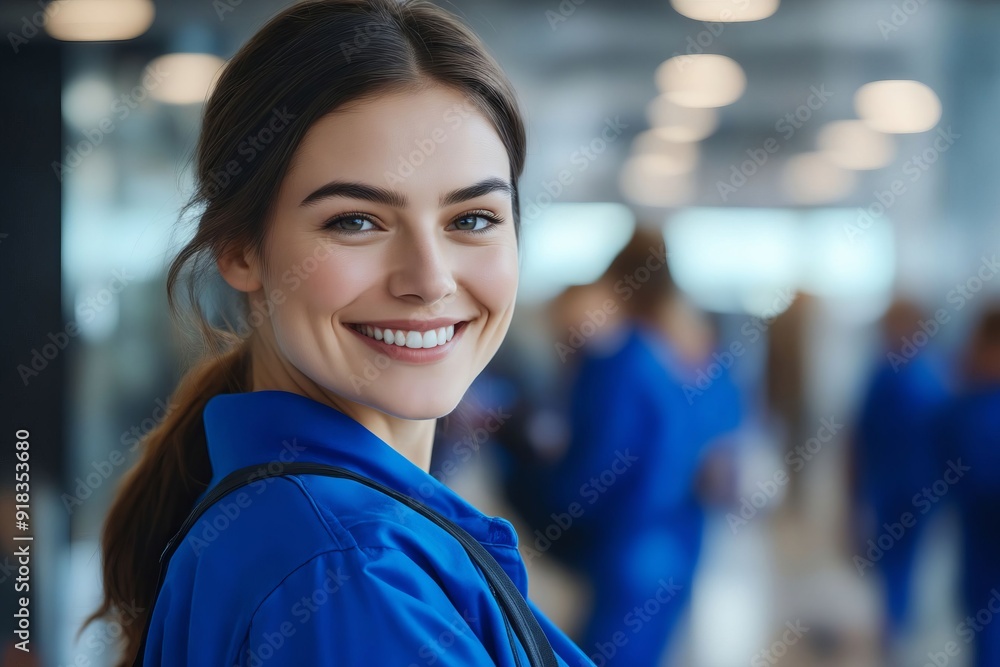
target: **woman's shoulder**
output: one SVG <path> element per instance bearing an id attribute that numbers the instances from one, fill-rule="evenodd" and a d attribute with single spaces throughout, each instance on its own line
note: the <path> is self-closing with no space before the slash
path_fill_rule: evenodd
<path id="1" fill-rule="evenodd" d="M 178 553 L 187 549 L 199 561 L 233 561 L 236 555 L 240 561 L 261 560 L 274 565 L 289 559 L 297 565 L 312 554 L 328 551 L 350 551 L 369 546 L 380 546 L 379 539 L 413 531 L 413 520 L 402 504 L 380 492 L 347 479 L 313 475 L 296 474 L 263 479 L 232 491 L 211 505 L 191 528 L 178 548 Z"/>
<path id="2" fill-rule="evenodd" d="M 328 477 L 320 475 L 294 476 L 294 481 L 300 485 L 304 496 L 314 508 L 319 518 L 339 540 L 369 557 L 376 557 L 379 551 L 389 549 L 409 554 L 417 561 L 425 563 L 431 558 L 448 560 L 448 556 L 455 556 L 455 562 L 467 561 L 464 550 L 431 520 L 403 503 L 376 489 L 349 479 Z M 399 489 L 409 496 L 430 505 L 432 499 L 422 496 L 420 489 Z"/>
<path id="3" fill-rule="evenodd" d="M 294 475 L 276 479 L 271 504 L 286 516 L 282 534 L 299 543 L 291 548 L 296 554 L 272 569 L 266 583 L 261 580 L 245 621 L 248 629 L 243 650 L 247 656 L 269 650 L 278 636 L 282 638 L 279 664 L 370 664 L 374 655 L 381 664 L 409 664 L 419 658 L 444 658 L 433 651 L 433 639 L 443 633 L 457 639 L 448 650 L 449 665 L 487 664 L 490 658 L 477 636 L 481 633 L 480 604 L 490 593 L 470 584 L 481 580 L 474 566 L 454 539 L 435 539 L 437 527 L 420 514 L 379 491 L 347 479 L 312 475 Z M 243 568 L 267 568 L 267 545 L 259 544 L 244 554 Z M 313 535 L 308 541 L 292 533 Z M 376 617 L 381 621 L 377 628 L 371 623 Z"/>
<path id="4" fill-rule="evenodd" d="M 272 665 L 336 663 L 334 652 L 359 651 L 353 664 L 365 664 L 363 651 L 373 643 L 371 620 L 375 615 L 411 634 L 410 647 L 418 650 L 426 636 L 422 623 L 431 617 L 436 633 L 452 627 L 472 636 L 470 623 L 453 607 L 449 593 L 457 589 L 441 577 L 461 579 L 466 589 L 476 575 L 456 566 L 450 575 L 440 558 L 428 555 L 411 519 L 394 511 L 392 499 L 348 480 L 310 476 L 278 476 L 259 486 L 250 485 L 230 492 L 206 510 L 180 543 L 169 564 L 167 579 L 156 603 L 159 634 L 179 646 L 197 646 L 208 655 L 229 661 L 239 649 L 241 664 L 254 664 L 262 652 L 276 651 Z M 457 653 L 470 664 L 482 664 L 481 649 L 472 645 Z M 285 645 L 277 652 L 275 638 Z"/>
<path id="5" fill-rule="evenodd" d="M 457 541 L 432 539 L 441 529 L 425 517 L 384 493 L 348 479 L 311 475 L 290 475 L 270 478 L 233 491 L 212 505 L 193 526 L 177 550 L 194 557 L 191 565 L 205 572 L 225 573 L 229 580 L 246 590 L 251 581 L 259 592 L 271 589 L 291 572 L 319 554 L 341 552 L 343 558 L 367 562 L 386 557 L 386 552 L 395 551 L 425 568 L 459 568 L 468 562 Z"/>
<path id="6" fill-rule="evenodd" d="M 317 554 L 332 550 L 351 550 L 355 546 L 348 533 L 327 517 L 322 517 L 315 504 L 291 476 L 261 480 L 229 492 L 206 509 L 180 542 L 171 559 L 168 571 L 168 581 L 173 589 L 191 589 L 192 597 L 231 603 L 236 608 L 253 608 L 289 573 Z"/>
<path id="7" fill-rule="evenodd" d="M 481 639 L 484 634 L 483 600 L 465 579 L 464 594 L 455 595 L 404 551 L 392 548 L 375 550 L 359 547 L 358 551 L 335 550 L 315 555 L 287 575 L 254 609 L 239 653 L 251 665 L 255 656 L 273 655 L 272 664 L 280 667 L 309 664 L 436 664 L 445 667 L 494 664 L 493 658 Z"/>

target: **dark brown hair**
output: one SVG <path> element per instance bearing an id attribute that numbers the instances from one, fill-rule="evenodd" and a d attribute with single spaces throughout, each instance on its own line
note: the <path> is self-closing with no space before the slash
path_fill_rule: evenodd
<path id="1" fill-rule="evenodd" d="M 664 262 L 668 255 L 663 234 L 659 225 L 640 220 L 627 244 L 614 258 L 601 278 L 610 286 L 616 285 L 618 281 L 631 280 L 630 285 L 640 285 L 630 290 L 628 299 L 623 299 L 623 308 L 631 317 L 641 319 L 652 318 L 659 309 L 678 293 L 668 262 Z M 653 268 L 650 268 L 649 260 L 654 260 Z"/>
<path id="2" fill-rule="evenodd" d="M 519 230 L 518 181 L 526 154 L 525 128 L 509 81 L 475 34 L 450 13 L 424 0 L 311 0 L 288 7 L 257 32 L 225 66 L 204 109 L 202 129 L 196 152 L 196 192 L 184 211 L 200 210 L 196 232 L 172 262 L 166 280 L 172 316 L 187 312 L 204 341 L 203 359 L 181 379 L 165 420 L 145 438 L 141 458 L 122 481 L 103 528 L 101 543 L 104 599 L 82 628 L 100 617 L 121 625 L 123 641 L 121 666 L 133 663 L 147 618 L 152 612 L 160 555 L 212 478 L 202 417 L 204 405 L 214 394 L 250 391 L 249 345 L 225 316 L 221 325 L 206 318 L 206 280 L 217 279 L 216 259 L 230 247 L 251 249 L 261 261 L 273 203 L 296 147 L 312 123 L 346 103 L 396 91 L 414 91 L 430 85 L 444 85 L 460 93 L 493 124 L 508 153 L 513 197 L 514 229 Z M 270 126 L 269 142 L 249 158 L 245 142 Z M 246 296 L 227 290 L 245 318 L 248 309 Z M 184 297 L 186 308 L 178 308 L 178 296 Z M 188 290 L 176 294 L 182 283 Z"/>
<path id="3" fill-rule="evenodd" d="M 986 384 L 990 385 L 1000 383 L 1000 302 L 989 303 L 980 313 L 967 343 L 964 358 L 964 374 L 966 381 L 973 385 Z"/>

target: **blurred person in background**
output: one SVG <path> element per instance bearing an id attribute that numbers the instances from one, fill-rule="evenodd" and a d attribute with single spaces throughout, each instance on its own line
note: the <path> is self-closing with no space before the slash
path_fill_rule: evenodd
<path id="1" fill-rule="evenodd" d="M 962 391 L 945 408 L 939 427 L 944 459 L 935 475 L 947 485 L 947 499 L 958 504 L 962 533 L 961 586 L 962 621 L 957 625 L 955 641 L 960 647 L 974 645 L 974 667 L 995 667 L 1000 664 L 1000 303 L 994 303 L 983 312 L 973 332 L 965 354 Z"/>
<path id="2" fill-rule="evenodd" d="M 948 396 L 945 379 L 934 350 L 927 347 L 916 352 L 911 341 L 927 317 L 915 303 L 901 299 L 893 303 L 882 319 L 882 349 L 862 401 L 852 444 L 852 499 L 859 545 L 856 553 L 867 554 L 870 540 L 875 540 L 891 526 L 899 524 L 904 513 L 918 514 L 913 501 L 914 495 L 934 481 L 941 471 L 933 433 L 934 420 Z M 884 649 L 890 653 L 898 649 L 910 615 L 913 566 L 928 520 L 921 514 L 913 526 L 906 529 L 873 565 L 882 577 L 885 601 Z"/>
<path id="3" fill-rule="evenodd" d="M 544 309 L 545 334 L 551 342 L 544 348 L 544 358 L 532 359 L 528 350 L 522 350 L 520 354 L 506 354 L 512 348 L 506 344 L 500 351 L 492 368 L 502 364 L 521 375 L 535 374 L 543 376 L 536 384 L 529 411 L 534 415 L 526 426 L 527 451 L 522 452 L 522 459 L 543 465 L 556 462 L 564 456 L 568 445 L 568 426 L 566 418 L 569 391 L 580 363 L 593 350 L 615 344 L 620 326 L 621 310 L 617 305 L 610 285 L 597 281 L 592 283 L 568 286 L 550 301 Z"/>
<path id="4" fill-rule="evenodd" d="M 809 294 L 797 293 L 789 307 L 774 319 L 768 331 L 766 365 L 764 387 L 766 417 L 781 444 L 783 461 L 795 455 L 794 449 L 811 436 L 810 408 L 808 399 L 807 338 L 810 319 L 814 313 L 815 301 Z M 803 498 L 801 475 L 790 475 L 786 490 L 787 495 L 782 507 L 800 511 Z"/>
<path id="5" fill-rule="evenodd" d="M 684 303 L 671 278 L 661 231 L 641 225 L 598 282 L 610 289 L 622 322 L 598 344 L 584 348 L 574 374 L 569 399 L 570 439 L 568 450 L 546 488 L 546 506 L 568 520 L 565 533 L 581 551 L 574 558 L 593 584 L 593 607 L 580 644 L 596 663 L 641 667 L 658 665 L 690 597 L 700 545 L 702 516 L 697 481 L 705 443 L 735 426 L 734 408 L 722 382 L 689 402 L 682 387 L 711 350 L 705 323 Z"/>
<path id="6" fill-rule="evenodd" d="M 497 434 L 505 455 L 503 486 L 505 496 L 531 529 L 524 542 L 524 550 L 533 555 L 549 554 L 565 566 L 578 569 L 588 536 L 583 529 L 559 530 L 558 539 L 551 539 L 553 512 L 558 513 L 565 509 L 549 505 L 548 489 L 559 482 L 562 471 L 559 465 L 566 455 L 569 444 L 569 394 L 579 366 L 592 350 L 614 344 L 620 324 L 621 310 L 614 302 L 611 286 L 598 282 L 567 287 L 544 307 L 544 323 L 549 344 L 544 348 L 545 358 L 533 359 L 534 352 L 525 344 L 517 345 L 517 336 L 510 338 L 484 373 L 513 388 L 505 412 L 510 415 Z M 601 313 L 588 319 L 586 313 Z"/>

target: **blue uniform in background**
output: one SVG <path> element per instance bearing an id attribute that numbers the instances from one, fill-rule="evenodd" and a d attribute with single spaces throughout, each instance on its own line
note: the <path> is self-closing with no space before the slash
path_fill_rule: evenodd
<path id="1" fill-rule="evenodd" d="M 910 603 L 911 579 L 915 554 L 928 520 L 913 501 L 914 497 L 941 475 L 943 466 L 934 436 L 935 419 L 948 397 L 946 386 L 930 354 L 925 352 L 895 369 L 888 359 L 880 363 L 872 379 L 862 406 L 856 434 L 856 451 L 861 499 L 872 509 L 876 533 L 882 533 L 884 524 L 897 523 L 906 511 L 918 517 L 916 522 L 876 564 L 884 579 L 890 632 L 896 632 L 905 623 Z"/>
<path id="2" fill-rule="evenodd" d="M 181 543 L 171 561 L 153 612 L 145 659 L 146 666 L 300 667 L 305 665 L 470 667 L 515 664 L 505 623 L 486 582 L 459 542 L 424 516 L 372 488 L 349 480 L 312 475 L 296 475 L 259 480 L 229 494 L 203 515 Z M 484 515 L 350 417 L 326 405 L 297 394 L 278 390 L 214 396 L 203 411 L 215 486 L 226 474 L 250 464 L 278 470 L 283 463 L 312 461 L 345 467 L 407 494 L 446 515 L 477 539 L 495 558 L 527 598 L 527 578 L 513 526 L 504 519 Z M 529 602 L 563 667 L 593 664 L 571 641 Z M 519 648 L 522 666 L 528 664 L 525 652 Z"/>
<path id="3" fill-rule="evenodd" d="M 957 398 L 950 404 L 941 421 L 943 444 L 949 467 L 954 471 L 953 478 L 961 473 L 948 493 L 959 505 L 962 527 L 962 595 L 965 618 L 956 632 L 963 644 L 975 642 L 975 667 L 994 667 L 1000 664 L 1000 387 L 994 386 L 967 393 Z"/>
<path id="4" fill-rule="evenodd" d="M 695 408 L 683 395 L 679 364 L 662 335 L 639 324 L 624 331 L 619 348 L 602 353 L 591 348 L 580 364 L 571 397 L 571 446 L 548 491 L 548 505 L 572 516 L 574 504 L 578 510 L 569 531 L 577 531 L 573 541 L 586 544 L 577 560 L 592 580 L 595 595 L 593 612 L 581 644 L 598 665 L 656 666 L 689 599 L 700 544 L 702 515 L 692 486 L 708 434 L 711 398 Z"/>

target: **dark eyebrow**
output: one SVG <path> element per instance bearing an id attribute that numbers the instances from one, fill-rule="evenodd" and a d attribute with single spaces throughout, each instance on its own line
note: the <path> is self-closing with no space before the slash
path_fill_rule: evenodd
<path id="1" fill-rule="evenodd" d="M 498 178 L 488 178 L 473 185 L 453 191 L 444 196 L 440 200 L 440 206 L 444 207 L 499 191 L 506 193 L 510 197 L 514 196 L 513 189 L 508 181 Z"/>
<path id="2" fill-rule="evenodd" d="M 398 208 L 404 208 L 407 204 L 407 199 L 399 193 L 375 186 L 355 182 L 333 181 L 322 186 L 310 194 L 299 205 L 307 206 L 323 199 L 335 197 L 346 197 L 370 201 Z M 472 185 L 450 192 L 439 199 L 440 206 L 447 206 L 498 191 L 504 192 L 513 198 L 513 189 L 510 183 L 503 179 L 491 177 Z"/>

